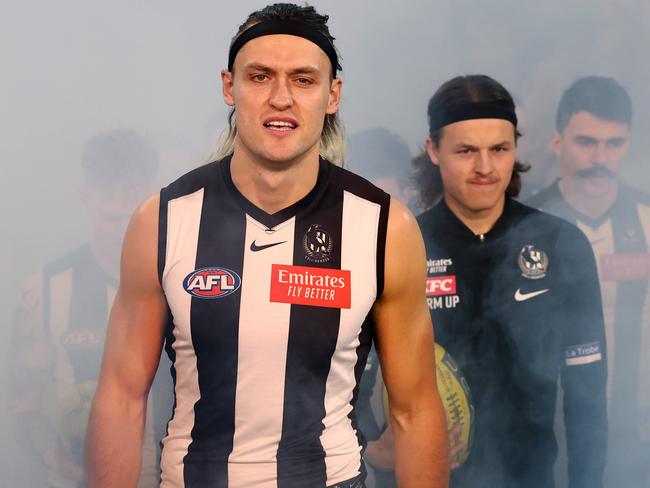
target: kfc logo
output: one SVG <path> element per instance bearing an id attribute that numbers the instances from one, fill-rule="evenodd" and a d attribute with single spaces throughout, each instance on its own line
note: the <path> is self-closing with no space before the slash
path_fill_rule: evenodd
<path id="1" fill-rule="evenodd" d="M 449 276 L 428 277 L 426 285 L 426 296 L 430 296 L 451 295 L 456 294 L 456 275 L 447 275 Z"/>

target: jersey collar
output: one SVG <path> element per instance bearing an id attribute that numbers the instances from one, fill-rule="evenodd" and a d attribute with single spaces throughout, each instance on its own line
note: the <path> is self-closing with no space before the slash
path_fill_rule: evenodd
<path id="1" fill-rule="evenodd" d="M 435 210 L 438 215 L 438 221 L 444 229 L 440 232 L 448 232 L 465 241 L 476 241 L 481 242 L 487 240 L 493 240 L 504 234 L 512 223 L 511 216 L 513 203 L 511 198 L 507 197 L 505 199 L 503 212 L 490 230 L 482 235 L 476 235 L 450 210 L 445 201 L 444 198 L 436 205 Z"/>
<path id="2" fill-rule="evenodd" d="M 579 221 L 583 222 L 593 229 L 600 227 L 603 223 L 609 219 L 613 210 L 618 204 L 622 196 L 622 192 L 619 190 L 616 199 L 610 208 L 598 217 L 594 218 L 588 216 L 579 211 L 568 202 L 566 201 L 559 188 L 560 179 L 558 177 L 549 189 L 552 201 L 560 202 L 563 207 L 562 213 L 567 216 L 573 221 Z"/>
<path id="3" fill-rule="evenodd" d="M 270 229 L 275 227 L 293 217 L 303 212 L 315 204 L 325 191 L 329 177 L 331 165 L 327 160 L 319 157 L 319 169 L 316 183 L 307 195 L 293 204 L 277 212 L 270 214 L 259 208 L 243 196 L 232 181 L 231 168 L 231 164 L 232 154 L 222 160 L 219 165 L 224 183 L 227 190 L 231 196 L 242 209 L 250 216 Z"/>

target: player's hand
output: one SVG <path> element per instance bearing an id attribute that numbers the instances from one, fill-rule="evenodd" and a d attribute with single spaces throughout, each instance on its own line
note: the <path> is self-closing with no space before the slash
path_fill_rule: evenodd
<path id="1" fill-rule="evenodd" d="M 364 455 L 366 459 L 374 468 L 384 470 L 394 470 L 394 442 L 392 430 L 389 426 L 376 441 L 369 442 Z"/>
<path id="2" fill-rule="evenodd" d="M 451 466 L 452 471 L 460 466 L 460 464 L 457 459 L 456 455 L 461 452 L 467 448 L 467 443 L 462 441 L 462 426 L 458 424 L 448 430 L 449 441 L 450 451 L 450 457 L 452 461 Z"/>

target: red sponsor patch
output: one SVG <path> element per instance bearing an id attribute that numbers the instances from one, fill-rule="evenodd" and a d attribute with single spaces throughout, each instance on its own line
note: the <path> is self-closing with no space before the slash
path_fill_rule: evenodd
<path id="1" fill-rule="evenodd" d="M 452 295 L 456 293 L 456 275 L 448 275 L 444 276 L 428 277 L 426 285 L 426 296 Z"/>
<path id="2" fill-rule="evenodd" d="M 626 253 L 624 254 L 609 254 L 600 256 L 600 262 L 603 281 L 624 281 L 645 280 L 650 279 L 650 253 Z"/>
<path id="3" fill-rule="evenodd" d="M 273 264 L 272 271 L 270 297 L 271 302 L 285 303 L 333 308 L 347 309 L 351 308 L 351 274 L 349 270 L 345 270 Z"/>

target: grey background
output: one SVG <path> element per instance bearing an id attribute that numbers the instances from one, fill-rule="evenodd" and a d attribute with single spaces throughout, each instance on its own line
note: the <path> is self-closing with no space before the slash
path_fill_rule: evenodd
<path id="1" fill-rule="evenodd" d="M 8 347 L 10 314 L 25 277 L 85 240 L 88 224 L 79 200 L 81 149 L 88 138 L 103 130 L 124 128 L 136 130 L 158 149 L 161 156 L 160 185 L 207 160 L 228 113 L 221 99 L 219 71 L 225 65 L 229 40 L 249 12 L 266 4 L 260 1 L 227 2 L 198 0 L 179 2 L 164 0 L 95 2 L 30 0 L 22 2 L 2 2 L 0 21 L 0 219 L 0 338 L 0 347 Z M 650 72 L 647 50 L 650 45 L 650 3 L 643 0 L 549 0 L 542 2 L 506 0 L 487 2 L 464 0 L 417 1 L 313 1 L 319 10 L 331 16 L 330 27 L 342 56 L 344 90 L 342 117 L 349 135 L 372 126 L 382 126 L 403 137 L 415 155 L 426 136 L 426 102 L 440 83 L 456 74 L 485 73 L 501 81 L 513 94 L 524 111 L 522 156 L 534 169 L 523 181 L 549 182 L 555 171 L 548 149 L 557 101 L 563 90 L 577 77 L 592 74 L 612 76 L 628 89 L 635 106 L 630 149 L 623 178 L 644 190 L 650 190 L 647 163 L 650 124 L 648 91 Z M 11 440 L 2 436 L 0 457 L 7 465 L 1 470 L 28 484 L 34 467 L 12 449 Z M 5 432 L 6 375 L 0 375 L 0 428 Z"/>

